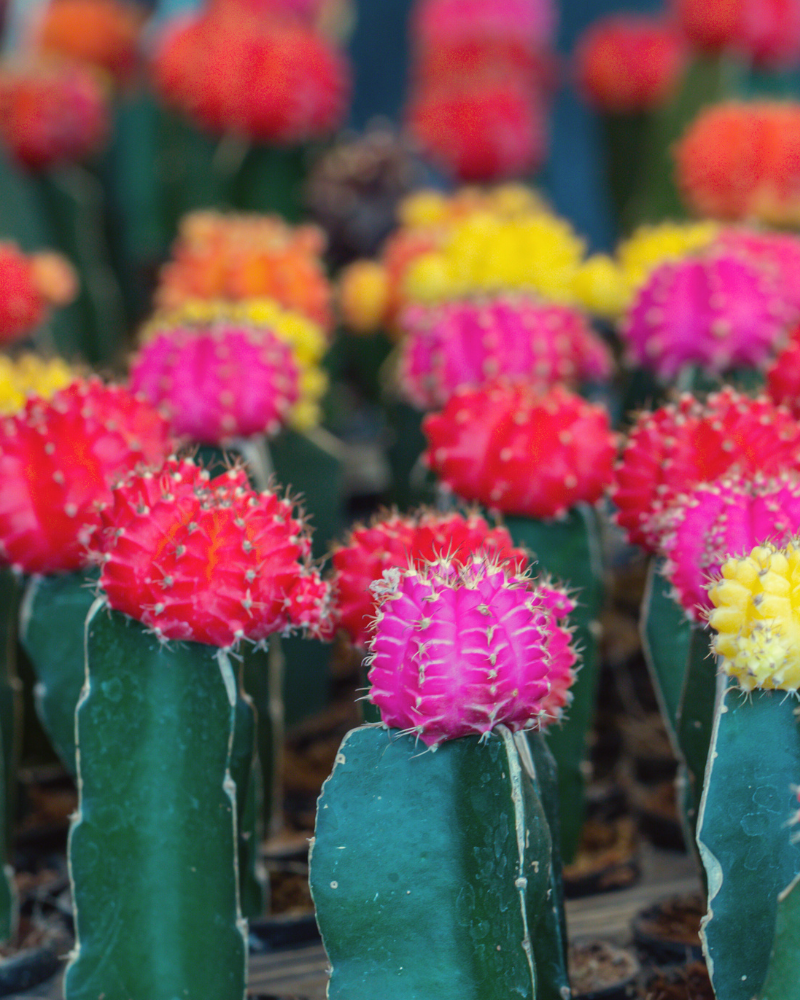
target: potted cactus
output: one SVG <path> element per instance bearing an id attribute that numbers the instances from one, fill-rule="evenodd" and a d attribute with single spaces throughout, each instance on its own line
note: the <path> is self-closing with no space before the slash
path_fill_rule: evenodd
<path id="1" fill-rule="evenodd" d="M 428 414 L 423 425 L 428 445 L 424 459 L 446 490 L 463 499 L 502 513 L 505 525 L 516 543 L 530 549 L 542 569 L 572 588 L 578 606 L 573 616 L 583 661 L 568 719 L 559 727 L 551 727 L 546 738 L 558 763 L 562 821 L 562 849 L 565 861 L 572 861 L 577 851 L 583 819 L 583 763 L 593 713 L 599 665 L 597 656 L 598 618 L 603 603 L 603 570 L 599 528 L 594 507 L 611 479 L 615 444 L 607 411 L 558 385 L 545 392 L 525 383 L 494 380 L 481 388 L 456 390 L 441 412 Z"/>
<path id="2" fill-rule="evenodd" d="M 404 570 L 411 565 L 419 566 L 445 556 L 454 566 L 468 563 L 477 552 L 512 564 L 519 573 L 527 565 L 528 555 L 523 549 L 515 548 L 506 528 L 492 527 L 487 520 L 474 513 L 462 514 L 458 512 L 442 513 L 422 507 L 406 515 L 391 511 L 377 515 L 369 525 L 356 526 L 333 551 L 331 580 L 336 622 L 347 634 L 354 647 L 363 654 L 368 646 L 371 627 L 376 612 L 377 598 L 371 588 L 387 570 Z M 379 713 L 367 696 L 361 700 L 364 720 L 370 722 L 379 721 Z"/>
<path id="3" fill-rule="evenodd" d="M 570 995 L 567 978 L 553 762 L 538 731 L 562 712 L 576 661 L 568 632 L 558 622 L 570 605 L 566 595 L 516 572 L 512 565 L 478 559 L 461 565 L 442 558 L 417 568 L 387 570 L 373 586 L 380 602 L 370 656 L 370 701 L 379 707 L 384 724 L 362 726 L 346 735 L 319 801 L 310 875 L 318 921 L 332 968 L 329 997 L 433 995 L 444 998 L 524 996 L 562 1000 Z"/>
<path id="4" fill-rule="evenodd" d="M 254 485 L 266 490 L 273 476 L 272 448 L 268 445 L 289 423 L 306 428 L 318 421 L 319 399 L 326 382 L 318 366 L 326 341 L 317 324 L 266 299 L 232 303 L 189 300 L 176 309 L 157 315 L 145 328 L 142 344 L 131 364 L 131 385 L 165 408 L 175 432 L 201 445 L 201 455 L 211 468 L 225 468 L 227 453 L 244 457 Z M 261 795 L 264 827 L 268 829 L 275 818 L 272 803 L 277 764 L 274 747 L 283 725 L 283 709 L 279 708 L 287 684 L 304 689 L 307 696 L 323 704 L 327 695 L 329 650 L 324 644 L 288 641 L 283 649 L 273 649 L 271 682 L 262 674 L 247 672 L 245 684 L 258 709 L 259 749 L 264 787 Z M 336 519 L 338 495 L 334 486 L 326 503 Z M 290 471 L 280 462 L 279 473 L 296 471 L 296 461 Z M 283 676 L 284 656 L 288 665 Z"/>
<path id="5" fill-rule="evenodd" d="M 729 551 L 744 551 L 772 534 L 796 531 L 796 473 L 800 432 L 789 413 L 764 397 L 750 398 L 728 387 L 702 401 L 688 394 L 652 413 L 641 413 L 627 440 L 615 474 L 613 493 L 619 523 L 632 541 L 661 557 L 651 562 L 641 619 L 645 655 L 673 746 L 685 765 L 678 796 L 688 844 L 692 845 L 712 725 L 716 669 L 708 654 L 708 637 L 704 628 L 705 578 Z"/>
<path id="6" fill-rule="evenodd" d="M 728 558 L 708 591 L 713 607 L 707 617 L 714 632 L 713 650 L 719 657 L 720 673 L 713 731 L 697 833 L 697 837 L 709 884 L 709 907 L 700 932 L 716 996 L 732 1000 L 785 1000 L 797 996 L 798 978 L 793 964 L 797 954 L 796 884 L 800 869 L 800 843 L 790 828 L 797 815 L 796 783 L 800 761 L 800 729 L 798 725 L 796 697 L 799 681 L 797 584 L 800 579 L 800 550 L 794 541 L 779 548 L 769 543 L 754 547 L 747 556 Z"/>
<path id="7" fill-rule="evenodd" d="M 6 651 L 2 705 L 3 776 L 6 801 L 14 801 L 18 731 L 17 683 L 10 653 L 16 646 L 18 612 L 23 610 L 18 634 L 33 664 L 37 679 L 37 706 L 41 720 L 68 771 L 75 773 L 74 711 L 83 682 L 83 654 L 82 623 L 92 599 L 86 571 L 88 538 L 98 525 L 97 505 L 109 499 L 112 481 L 142 461 L 159 461 L 173 447 L 166 422 L 150 404 L 122 389 L 93 379 L 73 381 L 47 400 L 36 396 L 0 423 L 0 465 L 4 484 L 0 496 L 0 538 L 2 549 Z M 38 371 L 44 388 L 50 379 L 61 380 L 64 370 L 58 366 Z M 7 823 L 2 825 L 4 838 L 8 833 Z M 29 362 L 32 374 L 39 369 Z"/>
<path id="8" fill-rule="evenodd" d="M 252 706 L 242 691 L 240 656 L 256 656 L 270 634 L 304 626 L 318 633 L 326 628 L 327 588 L 309 562 L 309 540 L 300 533 L 290 502 L 271 492 L 253 493 L 239 468 L 214 479 L 190 460 L 170 460 L 162 469 L 133 475 L 114 489 L 113 503 L 102 511 L 100 595 L 88 615 L 86 629 L 86 683 L 77 711 L 79 808 L 70 833 L 69 859 L 76 913 L 76 945 L 66 972 L 65 995 L 71 1000 L 210 996 L 240 1000 L 245 990 L 246 932 L 239 892 L 240 839 L 237 827 L 243 807 L 239 784 L 248 785 L 247 766 L 254 758 Z M 249 754 L 237 759 L 238 732 L 249 715 Z"/>

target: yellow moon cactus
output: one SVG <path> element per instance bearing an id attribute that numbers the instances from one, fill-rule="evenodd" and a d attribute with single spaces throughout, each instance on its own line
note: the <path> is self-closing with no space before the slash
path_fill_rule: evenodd
<path id="1" fill-rule="evenodd" d="M 713 649 L 721 658 L 721 667 L 728 674 L 737 678 L 743 689 L 750 691 L 757 688 L 796 691 L 800 688 L 800 541 L 780 549 L 769 543 L 754 548 L 749 556 L 728 559 L 722 567 L 722 576 L 709 587 L 709 595 L 714 608 L 708 613 L 709 624 L 717 633 L 713 640 Z"/>

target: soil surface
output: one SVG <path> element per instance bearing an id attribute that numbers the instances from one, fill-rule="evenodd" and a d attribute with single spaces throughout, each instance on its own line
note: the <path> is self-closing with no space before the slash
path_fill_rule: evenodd
<path id="1" fill-rule="evenodd" d="M 700 946 L 699 934 L 700 922 L 706 911 L 706 906 L 701 893 L 685 896 L 677 896 L 671 897 L 645 911 L 636 922 L 636 929 L 638 933 L 688 946 Z"/>
<path id="2" fill-rule="evenodd" d="M 705 965 L 701 962 L 696 962 L 681 970 L 676 970 L 659 974 L 649 982 L 642 996 L 642 1000 L 715 1000 L 714 995 Z"/>
<path id="3" fill-rule="evenodd" d="M 624 983 L 639 974 L 639 965 L 632 953 L 603 941 L 591 941 L 572 943 L 569 949 L 569 976 L 576 999 L 584 995 Z"/>

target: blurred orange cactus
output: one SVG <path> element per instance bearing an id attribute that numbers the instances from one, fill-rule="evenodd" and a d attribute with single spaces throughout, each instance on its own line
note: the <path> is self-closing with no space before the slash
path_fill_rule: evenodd
<path id="1" fill-rule="evenodd" d="M 123 78 L 130 73 L 136 62 L 137 48 L 143 17 L 134 5 L 118 0 L 50 0 L 44 11 L 37 35 L 38 46 L 42 51 L 68 57 L 106 71 L 117 79 Z"/>
<path id="2" fill-rule="evenodd" d="M 252 298 L 272 298 L 283 306 L 300 312 L 328 331 L 332 326 L 332 290 L 320 258 L 325 244 L 321 231 L 312 226 L 290 226 L 275 216 L 222 214 L 208 210 L 187 215 L 182 222 L 171 260 L 162 269 L 155 301 L 159 308 L 175 308 L 189 298 L 236 300 Z"/>
<path id="3" fill-rule="evenodd" d="M 675 149 L 677 181 L 687 205 L 697 214 L 725 220 L 756 220 L 780 226 L 790 226 L 800 224 L 800 102 L 763 101 L 751 103 L 730 102 L 710 107 L 700 113 L 681 138 Z"/>

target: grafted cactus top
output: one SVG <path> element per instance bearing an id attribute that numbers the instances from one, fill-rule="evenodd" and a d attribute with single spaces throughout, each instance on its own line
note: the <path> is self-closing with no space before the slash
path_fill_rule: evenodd
<path id="1" fill-rule="evenodd" d="M 800 686 L 800 548 L 795 541 L 780 549 L 769 543 L 753 548 L 748 556 L 728 559 L 722 567 L 722 576 L 709 587 L 709 596 L 714 607 L 708 615 L 709 624 L 717 633 L 713 642 L 714 651 L 720 655 L 722 668 L 737 679 L 744 689 L 778 689 L 796 692 Z"/>
<path id="2" fill-rule="evenodd" d="M 477 552 L 497 560 L 508 561 L 516 572 L 523 572 L 529 557 L 523 549 L 515 548 L 508 530 L 501 526 L 493 527 L 483 518 L 474 514 L 442 513 L 424 508 L 406 515 L 391 512 L 375 519 L 368 525 L 354 528 L 345 541 L 332 555 L 333 571 L 332 578 L 338 622 L 348 633 L 354 644 L 366 648 L 370 634 L 370 624 L 375 608 L 375 596 L 369 588 L 388 569 L 402 570 L 444 557 L 456 566 L 468 563 Z"/>
<path id="3" fill-rule="evenodd" d="M 190 640 L 222 647 L 233 647 L 243 639 L 259 642 L 275 632 L 288 632 L 301 627 L 320 637 L 329 632 L 328 588 L 310 562 L 310 537 L 290 501 L 268 490 L 258 494 L 250 489 L 244 469 L 234 469 L 214 479 L 193 461 L 172 459 L 159 471 L 134 474 L 114 491 L 113 504 L 103 511 L 101 584 L 111 607 L 143 622 L 164 639 Z"/>
<path id="4" fill-rule="evenodd" d="M 47 574 L 77 570 L 87 561 L 87 543 L 99 524 L 99 507 L 110 500 L 112 485 L 139 464 L 161 463 L 174 447 L 167 420 L 148 402 L 122 387 L 108 386 L 95 379 L 75 381 L 48 400 L 31 398 L 21 412 L 0 422 L 0 546 L 4 561 L 25 572 Z"/>
<path id="5" fill-rule="evenodd" d="M 510 567 L 477 560 L 459 568 L 442 559 L 418 569 L 388 571 L 374 587 L 380 600 L 370 658 L 371 701 L 379 708 L 385 724 L 416 733 L 428 747 L 465 735 L 485 734 L 501 723 L 515 731 L 543 726 L 554 717 L 556 706 L 548 700 L 554 685 L 563 696 L 572 676 L 575 654 L 569 647 L 569 634 L 556 621 L 571 605 L 560 602 L 552 588 L 539 589 L 528 576 L 514 574 Z"/>

